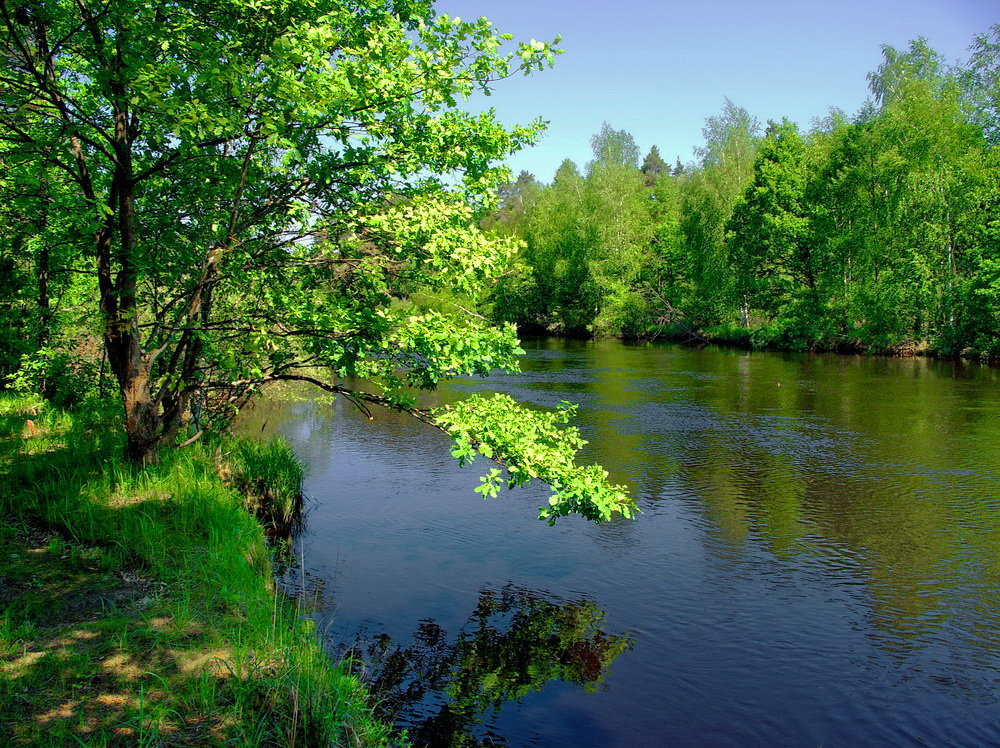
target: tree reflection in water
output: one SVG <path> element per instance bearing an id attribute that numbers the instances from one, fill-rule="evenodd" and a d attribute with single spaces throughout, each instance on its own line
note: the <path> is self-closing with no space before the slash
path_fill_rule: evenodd
<path id="1" fill-rule="evenodd" d="M 480 726 L 491 716 L 496 716 L 506 702 L 517 700 L 553 681 L 572 683 L 592 692 L 599 689 L 613 660 L 633 645 L 630 637 L 605 633 L 600 627 L 606 613 L 590 600 L 554 601 L 521 587 L 507 586 L 498 591 L 481 590 L 478 606 L 453 641 L 435 621 L 421 621 L 410 646 L 401 646 L 384 634 L 366 642 L 356 642 L 349 655 L 359 672 L 363 672 L 384 714 L 408 726 L 410 739 L 417 745 L 493 745 L 505 742 Z"/>

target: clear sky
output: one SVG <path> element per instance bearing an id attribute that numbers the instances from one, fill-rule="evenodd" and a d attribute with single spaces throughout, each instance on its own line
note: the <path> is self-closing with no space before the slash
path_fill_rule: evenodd
<path id="1" fill-rule="evenodd" d="M 965 58 L 972 38 L 1000 21 L 1000 0 L 605 0 L 437 0 L 436 10 L 469 19 L 487 16 L 500 31 L 512 33 L 517 40 L 549 40 L 561 33 L 564 52 L 551 70 L 502 82 L 486 101 L 506 123 L 524 123 L 540 116 L 551 123 L 541 143 L 509 160 L 515 174 L 523 168 L 550 182 L 561 160 L 572 157 L 581 167 L 590 159 L 589 139 L 605 121 L 632 134 L 643 154 L 655 143 L 666 161 L 691 161 L 706 117 L 720 113 L 726 96 L 762 121 L 787 117 L 805 127 L 835 106 L 853 115 L 868 95 L 866 74 L 880 64 L 882 43 L 904 48 L 910 39 L 922 36 L 949 61 Z"/>

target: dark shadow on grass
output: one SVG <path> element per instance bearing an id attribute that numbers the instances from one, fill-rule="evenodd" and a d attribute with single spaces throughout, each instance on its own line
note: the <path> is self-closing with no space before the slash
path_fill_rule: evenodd
<path id="1" fill-rule="evenodd" d="M 226 670 L 215 663 L 230 654 L 212 646 L 199 631 L 177 629 L 157 586 L 144 578 L 133 557 L 117 543 L 115 528 L 132 527 L 166 509 L 143 501 L 109 508 L 91 500 L 90 494 L 106 483 L 109 468 L 127 479 L 134 469 L 120 461 L 121 437 L 107 423 L 72 420 L 67 430 L 23 438 L 23 417 L 7 416 L 0 423 L 6 434 L 0 441 L 0 505 L 7 520 L 22 518 L 16 526 L 5 524 L 0 543 L 0 615 L 5 633 L 0 641 L 0 742 L 25 744 L 75 742 L 72 737 L 128 742 L 153 732 L 179 744 L 212 738 L 212 717 L 183 719 L 183 685 L 180 698 L 170 682 L 202 671 L 210 678 Z M 222 681 L 204 686 L 214 693 Z"/>
<path id="2" fill-rule="evenodd" d="M 0 741 L 4 744 L 72 744 L 78 739 L 128 743 L 143 735 L 155 734 L 178 744 L 213 738 L 211 720 L 168 718 L 171 713 L 180 714 L 177 693 L 170 683 L 198 668 L 209 674 L 229 672 L 214 662 L 227 656 L 198 632 L 164 614 L 158 587 L 130 572 L 99 569 L 101 550 L 66 542 L 57 535 L 23 525 L 5 526 L 0 541 L 0 619 L 4 623 L 0 646 Z"/>

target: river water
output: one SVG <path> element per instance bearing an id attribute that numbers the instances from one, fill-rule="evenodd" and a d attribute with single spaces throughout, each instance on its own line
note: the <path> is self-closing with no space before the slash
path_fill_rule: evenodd
<path id="1" fill-rule="evenodd" d="M 284 584 L 304 601 L 334 657 L 348 652 L 379 695 L 383 710 L 420 745 L 711 745 L 1000 744 L 1000 371 L 977 365 L 897 359 L 690 349 L 669 344 L 528 340 L 520 374 L 452 383 L 428 402 L 443 402 L 479 390 L 501 390 L 538 407 L 577 402 L 589 460 L 600 462 L 634 492 L 641 514 L 599 526 L 571 516 L 550 527 L 535 517 L 547 494 L 542 485 L 507 491 L 485 502 L 472 490 L 489 467 L 482 459 L 463 469 L 450 457 L 447 437 L 424 425 L 385 411 L 368 420 L 344 402 L 267 400 L 248 415 L 246 426 L 256 432 L 284 435 L 306 463 L 307 516 L 295 547 L 303 564 L 286 572 Z"/>

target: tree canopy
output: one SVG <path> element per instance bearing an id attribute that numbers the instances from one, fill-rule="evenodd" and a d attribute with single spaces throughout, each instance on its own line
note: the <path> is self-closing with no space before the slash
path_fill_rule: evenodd
<path id="1" fill-rule="evenodd" d="M 549 475 L 533 454 L 529 412 L 518 444 L 499 438 L 491 402 L 446 414 L 417 409 L 414 390 L 432 389 L 445 377 L 514 367 L 519 350 L 515 331 L 468 312 L 506 269 L 518 240 L 477 230 L 476 219 L 507 175 L 501 159 L 537 138 L 541 123 L 505 128 L 491 111 L 472 115 L 459 102 L 511 75 L 534 72 L 552 63 L 557 41 L 512 43 L 484 18 L 472 22 L 435 13 L 427 0 L 279 0 L 227 0 L 152 2 L 51 0 L 33 3 L 0 2 L 0 157 L 5 167 L 1 188 L 22 220 L 4 228 L 5 261 L 26 277 L 42 266 L 63 285 L 83 319 L 71 336 L 91 330 L 103 351 L 122 399 L 129 457 L 149 463 L 163 446 L 196 438 L 271 382 L 305 380 L 356 402 L 402 409 L 476 446 L 511 470 L 512 485 L 537 476 L 553 480 L 557 492 L 543 516 L 555 517 L 568 505 L 598 520 L 631 508 L 624 492 L 572 463 L 575 430 L 543 431 L 560 471 Z M 40 328 L 51 328 L 53 284 L 19 285 L 20 299 L 35 299 Z M 459 300 L 443 309 L 422 303 L 420 291 Z M 595 504 L 583 489 L 600 483 Z"/>

